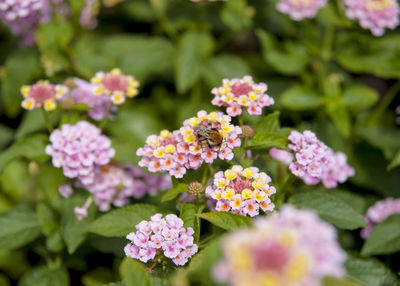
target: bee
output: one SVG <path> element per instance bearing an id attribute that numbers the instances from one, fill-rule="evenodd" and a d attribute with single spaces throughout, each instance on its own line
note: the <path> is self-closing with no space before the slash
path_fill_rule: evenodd
<path id="1" fill-rule="evenodd" d="M 202 125 L 198 125 L 200 126 L 195 127 L 195 129 L 198 141 L 203 144 L 206 143 L 209 148 L 215 147 L 219 147 L 222 143 L 223 142 L 223 138 L 222 136 L 217 129 L 207 125 L 208 126 Z"/>

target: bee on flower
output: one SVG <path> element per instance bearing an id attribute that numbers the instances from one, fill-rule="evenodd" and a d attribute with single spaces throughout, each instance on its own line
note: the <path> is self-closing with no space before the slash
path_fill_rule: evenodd
<path id="1" fill-rule="evenodd" d="M 68 88 L 63 85 L 55 85 L 46 80 L 41 80 L 35 84 L 22 86 L 20 91 L 23 97 L 23 100 L 21 104 L 22 107 L 27 110 L 32 110 L 38 108 L 42 108 L 46 111 L 51 111 L 57 108 L 57 102 L 68 93 Z"/>
<path id="2" fill-rule="evenodd" d="M 242 114 L 242 108 L 247 109 L 248 113 L 252 115 L 260 115 L 262 112 L 262 108 L 274 104 L 274 100 L 265 93 L 267 90 L 267 85 L 264 83 L 255 84 L 251 76 L 246 76 L 241 79 L 237 78 L 231 79 L 224 79 L 222 87 L 214 88 L 211 91 L 215 96 L 212 102 L 213 105 L 226 107 L 228 115 L 233 117 Z"/>
<path id="3" fill-rule="evenodd" d="M 112 103 L 116 105 L 119 105 L 125 102 L 125 99 L 134 97 L 138 95 L 138 91 L 139 83 L 133 76 L 127 75 L 122 74 L 121 69 L 114 69 L 107 73 L 102 72 L 98 72 L 91 80 L 94 85 L 94 94 L 100 96 L 104 95 L 109 96 Z"/>
<path id="4" fill-rule="evenodd" d="M 307 210 L 298 210 L 290 206 L 285 206 L 275 215 L 262 217 L 257 219 L 254 228 L 243 228 L 227 235 L 223 240 L 223 259 L 216 264 L 212 271 L 212 276 L 217 282 L 229 285 L 306 286 L 312 285 L 316 286 L 323 285 L 324 277 L 343 277 L 345 273 L 343 265 L 346 257 L 337 240 L 337 234 L 334 227 L 319 219 L 315 213 Z"/>
<path id="5" fill-rule="evenodd" d="M 271 179 L 265 172 L 259 172 L 258 168 L 252 167 L 243 169 L 241 165 L 236 165 L 224 172 L 220 171 L 216 173 L 211 184 L 206 188 L 206 196 L 217 201 L 216 206 L 216 211 L 229 211 L 243 215 L 248 215 L 253 217 L 259 214 L 260 207 L 264 211 L 272 211 L 275 207 L 269 197 L 276 192 L 275 188 L 269 185 Z"/>

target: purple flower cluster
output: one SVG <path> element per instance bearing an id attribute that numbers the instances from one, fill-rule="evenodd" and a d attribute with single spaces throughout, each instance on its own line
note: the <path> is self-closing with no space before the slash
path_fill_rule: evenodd
<path id="1" fill-rule="evenodd" d="M 325 6 L 328 0 L 280 0 L 277 4 L 277 10 L 281 12 L 290 16 L 290 18 L 296 21 L 299 21 L 305 18 L 314 18 L 318 10 Z M 354 0 L 357 1 L 359 0 Z"/>
<path id="2" fill-rule="evenodd" d="M 147 194 L 151 195 L 155 195 L 158 190 L 165 190 L 172 187 L 171 177 L 167 175 L 163 176 L 152 175 L 147 173 L 135 165 L 125 164 L 109 163 L 108 165 L 102 166 L 97 166 L 94 170 L 94 178 L 93 182 L 86 184 L 78 183 L 79 186 L 84 188 L 93 194 L 95 203 L 101 211 L 106 211 L 110 209 L 111 205 L 118 207 L 121 207 L 129 204 L 131 198 L 139 199 L 143 197 Z"/>
<path id="3" fill-rule="evenodd" d="M 8 26 L 12 33 L 22 36 L 22 45 L 30 45 L 34 43 L 35 39 L 34 32 L 40 24 L 51 20 L 53 13 L 52 7 L 55 7 L 57 13 L 64 14 L 69 14 L 69 6 L 62 0 L 0 0 L 0 18 L 3 23 Z"/>
<path id="4" fill-rule="evenodd" d="M 213 270 L 213 276 L 217 282 L 233 285 L 271 285 L 300 286 L 321 285 L 324 277 L 342 277 L 345 273 L 343 265 L 345 258 L 345 254 L 338 244 L 336 231 L 334 227 L 321 220 L 315 213 L 307 210 L 298 210 L 290 206 L 283 206 L 277 215 L 268 216 L 257 219 L 254 227 L 241 229 L 227 235 L 224 239 L 222 244 L 224 257 Z"/>
<path id="5" fill-rule="evenodd" d="M 177 265 L 183 265 L 187 263 L 188 259 L 198 251 L 198 248 L 194 241 L 193 235 L 195 231 L 190 227 L 186 229 L 183 226 L 183 221 L 174 214 L 167 215 L 163 219 L 161 214 L 157 214 L 152 216 L 150 221 L 143 221 L 136 225 L 136 232 L 133 232 L 127 235 L 127 239 L 132 240 L 124 248 L 126 256 L 139 260 L 145 263 L 150 260 L 154 259 L 159 254 L 171 259 Z"/>
<path id="6" fill-rule="evenodd" d="M 86 121 L 81 121 L 73 125 L 65 124 L 59 129 L 54 130 L 50 136 L 51 144 L 46 147 L 46 153 L 51 156 L 53 165 L 58 168 L 62 168 L 65 176 L 69 178 L 78 178 L 84 184 L 89 184 L 93 182 L 95 176 L 94 171 L 95 167 L 108 164 L 111 158 L 114 156 L 115 152 L 111 146 L 111 142 L 106 136 L 102 135 L 100 129 Z"/>
<path id="7" fill-rule="evenodd" d="M 147 138 L 145 147 L 137 149 L 137 155 L 142 157 L 139 166 L 143 167 L 147 167 L 150 172 L 167 171 L 173 176 L 177 178 L 182 178 L 187 169 L 198 169 L 203 162 L 211 163 L 217 158 L 231 160 L 234 156 L 232 151 L 234 147 L 239 147 L 241 143 L 239 136 L 242 132 L 240 128 L 231 124 L 231 118 L 221 112 L 214 112 L 208 113 L 204 111 L 199 111 L 195 117 L 185 120 L 179 131 L 170 132 L 166 130 L 161 131 L 160 135 L 152 135 Z M 216 138 L 216 142 L 210 140 L 212 134 Z"/>
<path id="8" fill-rule="evenodd" d="M 368 209 L 364 220 L 368 223 L 367 227 L 361 230 L 361 237 L 365 239 L 369 236 L 373 229 L 375 225 L 381 222 L 391 215 L 394 214 L 400 214 L 400 198 L 389 198 L 377 202 Z"/>
<path id="9" fill-rule="evenodd" d="M 326 188 L 333 188 L 337 186 L 338 182 L 343 183 L 350 177 L 354 175 L 354 169 L 348 165 L 346 155 L 340 152 L 336 153 L 317 138 L 313 132 L 307 130 L 302 133 L 304 134 L 294 131 L 288 136 L 291 143 L 288 147 L 294 152 L 294 161 L 290 163 L 289 168 L 294 175 L 301 178 L 305 183 L 310 185 L 317 184 L 321 181 Z"/>
<path id="10" fill-rule="evenodd" d="M 249 114 L 254 115 L 260 115 L 262 112 L 262 108 L 274 104 L 274 100 L 265 93 L 267 90 L 267 85 L 264 83 L 255 84 L 251 76 L 246 76 L 241 79 L 235 78 L 230 80 L 225 78 L 223 81 L 223 86 L 217 88 L 213 88 L 211 92 L 215 95 L 214 99 L 212 101 L 212 105 L 227 107 L 227 114 L 233 117 L 242 114 L 242 108 L 246 108 Z"/>
<path id="11" fill-rule="evenodd" d="M 345 0 L 344 3 L 347 16 L 352 19 L 358 19 L 361 27 L 365 29 L 369 29 L 374 36 L 380 36 L 384 34 L 385 28 L 394 29 L 399 25 L 399 16 L 400 12 L 397 0 Z"/>

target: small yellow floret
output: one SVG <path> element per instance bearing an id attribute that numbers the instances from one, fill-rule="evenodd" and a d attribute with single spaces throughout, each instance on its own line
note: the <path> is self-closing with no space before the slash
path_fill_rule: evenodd
<path id="1" fill-rule="evenodd" d="M 111 101 L 115 104 L 117 105 L 121 104 L 125 101 L 125 97 L 124 96 L 121 92 L 117 91 L 113 93 L 111 97 Z"/>
<path id="2" fill-rule="evenodd" d="M 51 111 L 55 109 L 56 107 L 56 103 L 55 101 L 50 99 L 51 100 L 47 100 L 45 101 L 43 106 L 46 111 Z"/>
<path id="3" fill-rule="evenodd" d="M 23 100 L 21 104 L 22 107 L 27 110 L 31 110 L 34 109 L 35 105 L 35 101 L 32 99 L 28 98 L 28 99 Z"/>
<path id="4" fill-rule="evenodd" d="M 169 144 L 165 146 L 165 151 L 168 153 L 172 153 L 176 151 L 176 149 L 174 145 L 170 144 Z"/>
<path id="5" fill-rule="evenodd" d="M 160 132 L 160 136 L 164 139 L 168 138 L 171 134 L 171 132 L 167 130 L 163 129 L 165 130 L 163 130 Z"/>
<path id="6" fill-rule="evenodd" d="M 230 200 L 235 194 L 234 190 L 230 188 L 222 192 L 222 197 L 227 200 Z"/>
<path id="7" fill-rule="evenodd" d="M 119 68 L 115 68 L 111 70 L 110 73 L 111 74 L 115 76 L 120 76 L 122 73 L 120 69 Z"/>
<path id="8" fill-rule="evenodd" d="M 249 188 L 248 190 L 247 188 L 243 190 L 241 194 L 244 199 L 251 199 L 253 197 L 253 193 Z"/>
<path id="9" fill-rule="evenodd" d="M 245 178 L 250 179 L 253 175 L 253 170 L 251 168 L 247 168 L 243 170 L 242 173 L 242 174 Z"/>
<path id="10" fill-rule="evenodd" d="M 21 94 L 24 96 L 28 95 L 30 93 L 31 87 L 29 86 L 25 86 L 27 85 L 21 87 Z"/>
<path id="11" fill-rule="evenodd" d="M 154 156 L 158 157 L 156 158 L 161 158 L 165 153 L 165 151 L 163 147 L 160 147 L 155 150 L 154 151 Z"/>
<path id="12" fill-rule="evenodd" d="M 218 116 L 217 112 L 211 112 L 210 114 L 209 112 L 208 119 L 211 121 L 216 121 L 218 117 Z"/>
<path id="13" fill-rule="evenodd" d="M 229 169 L 230 170 L 226 170 L 224 173 L 227 179 L 232 180 L 236 178 L 237 176 L 237 174 L 231 170 Z"/>

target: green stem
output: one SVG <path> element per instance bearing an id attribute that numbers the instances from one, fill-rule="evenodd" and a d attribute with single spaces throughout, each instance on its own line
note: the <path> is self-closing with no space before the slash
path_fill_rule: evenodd
<path id="1" fill-rule="evenodd" d="M 332 25 L 328 25 L 326 29 L 324 39 L 322 45 L 321 57 L 324 62 L 329 62 L 332 56 L 332 46 L 334 34 L 334 28 Z"/>
<path id="2" fill-rule="evenodd" d="M 44 119 L 46 125 L 49 132 L 50 133 L 54 132 L 53 131 L 53 127 L 50 121 L 49 116 L 47 111 L 45 111 L 42 107 L 42 112 Z"/>
<path id="3" fill-rule="evenodd" d="M 380 102 L 379 104 L 372 113 L 368 120 L 366 121 L 367 125 L 372 125 L 377 123 L 397 94 L 399 93 L 400 89 L 400 81 L 397 81 L 388 91 L 384 97 Z"/>

